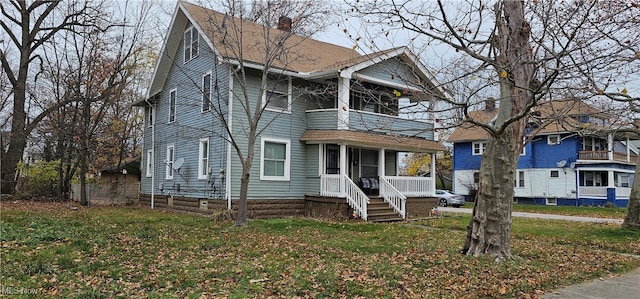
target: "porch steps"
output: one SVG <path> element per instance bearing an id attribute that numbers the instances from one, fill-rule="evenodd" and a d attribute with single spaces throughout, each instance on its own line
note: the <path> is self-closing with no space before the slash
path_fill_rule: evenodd
<path id="1" fill-rule="evenodd" d="M 370 202 L 367 207 L 368 218 L 367 220 L 371 222 L 398 222 L 403 220 L 388 203 L 385 202 L 383 198 L 379 197 L 370 197 Z"/>

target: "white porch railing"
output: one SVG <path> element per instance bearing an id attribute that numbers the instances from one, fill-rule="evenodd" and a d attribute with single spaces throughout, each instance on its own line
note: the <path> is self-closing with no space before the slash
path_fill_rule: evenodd
<path id="1" fill-rule="evenodd" d="M 321 175 L 321 190 L 320 192 L 322 196 L 331 196 L 345 198 L 350 206 L 350 207 L 359 212 L 360 216 L 363 220 L 367 220 L 367 206 L 370 202 L 369 199 L 363 191 L 347 176 L 336 174 L 331 175 Z"/>
<path id="2" fill-rule="evenodd" d="M 387 181 L 385 177 L 379 177 L 379 193 L 390 206 L 404 219 L 406 218 L 406 197 L 389 182 Z"/>
<path id="3" fill-rule="evenodd" d="M 433 179 L 429 177 L 422 177 L 400 176 L 385 176 L 384 179 L 386 180 L 402 194 L 407 197 L 420 197 L 435 196 L 435 191 L 433 188 Z"/>
<path id="4" fill-rule="evenodd" d="M 598 197 L 602 197 L 607 198 L 607 189 L 610 187 L 598 187 L 584 186 L 580 186 L 579 189 L 579 197 L 589 196 Z M 627 187 L 615 187 L 616 191 L 616 198 L 628 198 L 630 195 L 631 188 Z"/>

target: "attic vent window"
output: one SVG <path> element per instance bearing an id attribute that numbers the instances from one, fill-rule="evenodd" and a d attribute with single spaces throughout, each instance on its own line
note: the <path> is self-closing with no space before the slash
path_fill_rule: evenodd
<path id="1" fill-rule="evenodd" d="M 198 56 L 199 50 L 199 36 L 197 30 L 193 27 L 189 27 L 184 34 L 184 61 L 185 63 L 193 59 Z"/>

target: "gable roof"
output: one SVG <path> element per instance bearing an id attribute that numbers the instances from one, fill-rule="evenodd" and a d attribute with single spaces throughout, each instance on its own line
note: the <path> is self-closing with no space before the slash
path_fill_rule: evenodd
<path id="1" fill-rule="evenodd" d="M 566 132 L 574 132 L 585 128 L 585 124 L 574 118 L 580 116 L 586 116 L 608 118 L 606 114 L 578 100 L 568 100 L 555 100 L 542 103 L 536 107 L 532 108 L 532 112 L 539 115 L 529 117 L 531 123 L 538 127 L 535 131 L 535 135 L 541 135 Z M 454 130 L 448 139 L 449 142 L 458 142 L 487 140 L 490 136 L 484 129 L 468 122 L 466 122 Z M 488 123 L 497 115 L 499 107 L 490 111 L 481 110 L 469 112 L 469 118 L 481 123 Z"/>
<path id="2" fill-rule="evenodd" d="M 238 60 L 239 46 L 242 45 L 242 59 L 246 62 L 252 62 L 258 64 L 262 64 L 268 45 L 267 40 L 273 42 L 278 41 L 282 38 L 286 39 L 284 47 L 288 49 L 284 59 L 274 61 L 273 66 L 279 68 L 299 73 L 306 73 L 322 69 L 337 62 L 361 56 L 358 52 L 352 49 L 316 40 L 310 38 L 279 30 L 275 28 L 268 28 L 254 22 L 233 17 L 196 5 L 180 1 L 179 6 L 183 7 L 190 18 L 197 26 L 212 48 L 216 49 L 223 58 L 231 60 Z"/>
<path id="3" fill-rule="evenodd" d="M 188 24 L 192 24 L 197 30 L 205 42 L 220 59 L 235 65 L 239 65 L 242 59 L 242 66 L 262 69 L 265 53 L 265 49 L 269 44 L 266 37 L 268 35 L 271 42 L 278 41 L 282 35 L 287 35 L 283 46 L 288 49 L 284 55 L 273 61 L 272 66 L 283 70 L 290 75 L 305 78 L 319 78 L 337 75 L 341 70 L 348 68 L 356 71 L 378 62 L 397 57 L 417 66 L 418 73 L 428 80 L 436 82 L 416 56 L 405 47 L 394 48 L 364 55 L 353 49 L 282 31 L 275 28 L 269 28 L 254 22 L 234 17 L 183 1 L 178 1 L 177 5 L 147 92 L 147 99 L 153 96 L 161 91 L 180 44 L 185 29 Z M 238 56 L 240 44 L 242 56 Z"/>

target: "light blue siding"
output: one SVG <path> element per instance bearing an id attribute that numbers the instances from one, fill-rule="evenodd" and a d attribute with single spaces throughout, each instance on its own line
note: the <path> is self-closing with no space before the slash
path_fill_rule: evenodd
<path id="1" fill-rule="evenodd" d="M 307 128 L 313 130 L 336 130 L 338 126 L 338 122 L 337 117 L 338 109 L 327 109 L 325 110 L 314 110 L 306 112 Z"/>
<path id="2" fill-rule="evenodd" d="M 371 66 L 361 70 L 358 73 L 381 80 L 388 81 L 403 85 L 414 83 L 417 79 L 415 72 L 410 69 L 408 64 L 396 57 Z"/>
<path id="3" fill-rule="evenodd" d="M 151 194 L 151 178 L 146 177 L 146 151 L 155 147 L 154 158 L 155 194 L 208 198 L 222 198 L 224 191 L 224 185 L 219 177 L 219 170 L 226 168 L 226 134 L 219 117 L 219 111 L 224 116 L 227 112 L 226 104 L 228 97 L 228 66 L 217 63 L 214 55 L 200 36 L 199 48 L 199 56 L 184 64 L 183 42 L 181 41 L 163 89 L 155 98 L 156 103 L 155 124 L 155 145 L 152 145 L 152 129 L 145 126 L 141 192 L 145 194 Z M 209 138 L 209 160 L 208 164 L 212 171 L 210 179 L 198 179 L 199 149 L 201 138 Z M 202 89 L 203 75 L 211 71 L 211 102 L 218 108 L 202 113 Z M 184 159 L 184 163 L 178 172 L 174 172 L 173 179 L 165 179 L 167 146 L 174 145 L 174 160 Z M 174 122 L 169 122 L 169 93 L 176 89 L 176 114 Z M 165 187 L 162 191 L 158 188 L 161 184 Z"/>
<path id="4" fill-rule="evenodd" d="M 412 136 L 424 138 L 432 141 L 434 137 L 433 130 L 433 124 L 425 122 L 413 120 L 409 120 L 381 114 L 370 113 L 361 111 L 350 111 L 349 116 L 349 125 L 351 129 L 356 130 L 397 134 L 405 136 Z"/>
<path id="5" fill-rule="evenodd" d="M 299 140 L 306 127 L 305 110 L 306 104 L 305 99 L 298 95 L 294 94 L 290 113 L 266 110 L 262 116 L 259 128 L 261 132 L 255 142 L 253 165 L 250 172 L 250 180 L 248 194 L 248 198 L 283 198 L 303 198 L 309 189 L 306 180 L 307 169 L 306 162 L 306 145 Z M 261 137 L 270 138 L 286 139 L 290 140 L 291 149 L 290 164 L 290 181 L 269 181 L 260 179 Z M 233 106 L 233 126 L 234 136 L 243 153 L 246 155 L 248 147 L 248 123 L 246 119 L 246 113 L 240 101 L 245 101 L 240 83 L 235 78 L 233 87 L 235 96 Z M 258 72 L 247 70 L 247 88 L 246 93 L 249 99 L 249 106 L 253 112 L 259 99 L 259 88 L 260 78 Z M 242 172 L 242 166 L 235 152 L 232 155 L 231 189 L 233 198 L 238 198 L 240 189 L 240 180 Z M 293 84 L 301 84 L 294 79 Z"/>

